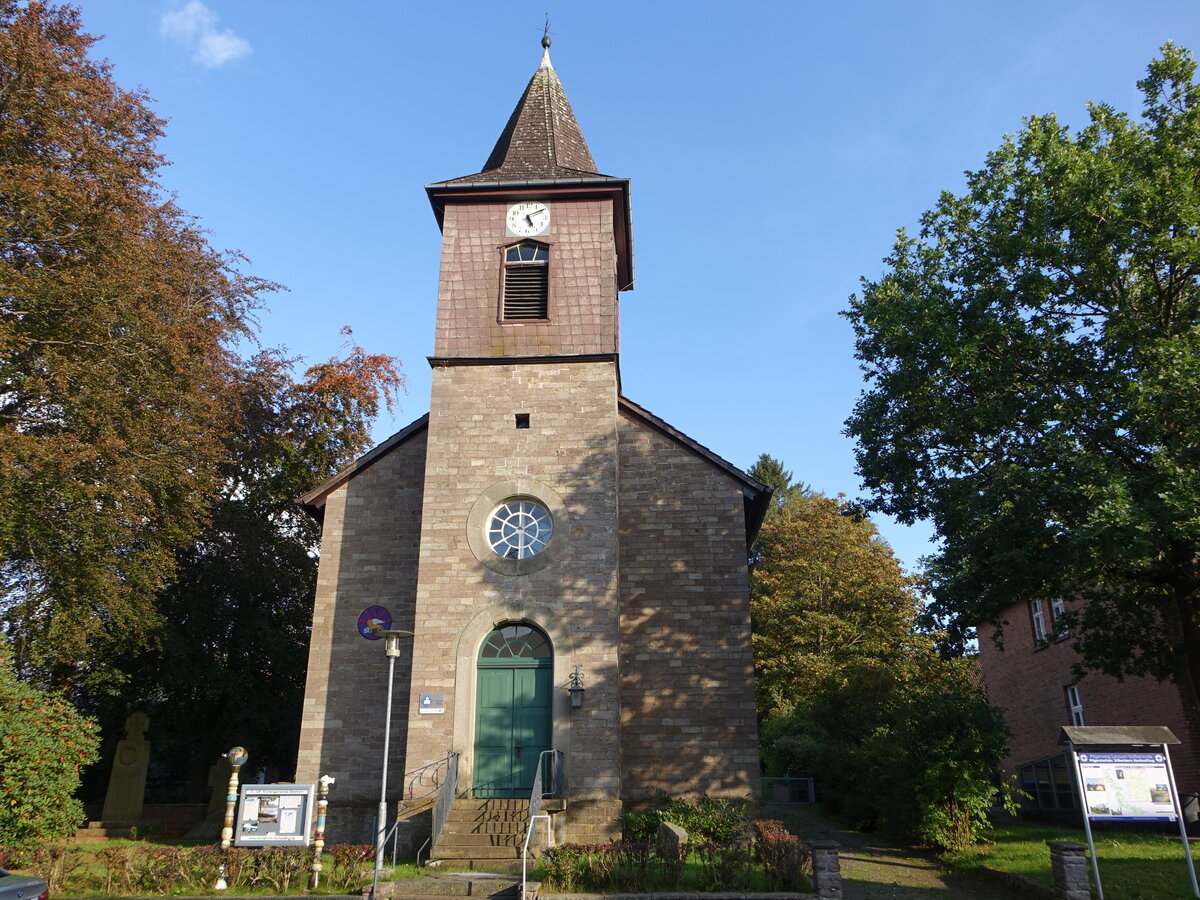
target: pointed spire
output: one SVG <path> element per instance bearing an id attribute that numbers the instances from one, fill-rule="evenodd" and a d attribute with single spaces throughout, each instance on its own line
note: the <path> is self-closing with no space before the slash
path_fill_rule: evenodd
<path id="1" fill-rule="evenodd" d="M 547 32 L 540 40 L 544 51 L 540 65 L 525 89 L 481 173 L 453 180 L 457 182 L 492 181 L 518 181 L 553 178 L 573 178 L 598 175 L 597 169 L 549 56 L 550 39 Z"/>

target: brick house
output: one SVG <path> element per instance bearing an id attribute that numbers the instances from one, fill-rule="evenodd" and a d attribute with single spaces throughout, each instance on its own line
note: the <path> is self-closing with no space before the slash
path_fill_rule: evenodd
<path id="1" fill-rule="evenodd" d="M 992 638 L 994 628 L 984 625 L 979 628 L 979 663 L 990 701 L 1003 708 L 1012 735 L 1003 769 L 1017 775 L 1021 787 L 1032 796 L 1023 801 L 1026 808 L 1044 810 L 1075 810 L 1077 805 L 1067 759 L 1057 741 L 1063 725 L 1167 725 L 1183 743 L 1171 749 L 1171 759 L 1180 792 L 1200 792 L 1200 721 L 1195 704 L 1188 702 L 1183 687 L 1144 677 L 1121 680 L 1093 671 L 1077 681 L 1072 670 L 1080 656 L 1072 649 L 1070 636 L 1056 629 L 1056 621 L 1067 610 L 1063 600 L 1035 600 L 1009 606 L 1004 615 L 1003 651 Z"/>
<path id="2" fill-rule="evenodd" d="M 741 796 L 757 792 L 758 768 L 746 554 L 765 510 L 769 489 L 620 394 L 617 293 L 633 287 L 629 181 L 599 174 L 549 57 L 548 40 L 543 58 L 480 173 L 426 186 L 443 237 L 429 412 L 301 499 L 324 524 L 297 777 L 301 782 L 332 774 L 331 832 L 369 839 L 380 787 L 386 668 L 382 645 L 370 632 L 385 625 L 414 632 L 397 661 L 388 800 L 418 806 L 423 788 L 444 778 L 450 752 L 457 755 L 457 804 L 492 803 L 496 820 L 517 817 L 529 796 L 542 751 L 561 750 L 566 784 L 554 816 L 558 839 L 590 843 L 618 836 L 621 809 L 655 794 Z M 576 673 L 585 691 L 576 710 L 568 690 Z"/>

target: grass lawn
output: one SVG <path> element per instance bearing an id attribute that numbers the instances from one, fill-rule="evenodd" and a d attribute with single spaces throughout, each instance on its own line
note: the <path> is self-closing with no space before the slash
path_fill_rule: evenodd
<path id="1" fill-rule="evenodd" d="M 1093 835 L 1104 893 L 1106 900 L 1178 900 L 1192 896 L 1184 849 L 1178 835 L 1135 832 L 1095 831 Z M 996 825 L 989 842 L 944 857 L 945 861 L 956 868 L 970 870 L 983 866 L 1023 876 L 1048 887 L 1053 886 L 1049 849 L 1045 842 L 1055 840 L 1073 841 L 1086 846 L 1086 836 L 1084 831 L 1014 823 Z M 1192 845 L 1193 858 L 1200 852 L 1200 846 Z"/>

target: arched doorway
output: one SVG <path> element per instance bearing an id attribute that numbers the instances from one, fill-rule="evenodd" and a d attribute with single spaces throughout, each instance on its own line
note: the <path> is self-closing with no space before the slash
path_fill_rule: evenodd
<path id="1" fill-rule="evenodd" d="M 532 789 L 540 753 L 550 748 L 553 651 L 548 638 L 542 630 L 523 624 L 508 624 L 494 629 L 484 641 L 478 654 L 474 761 L 473 766 L 473 792 L 476 797 L 528 797 Z"/>

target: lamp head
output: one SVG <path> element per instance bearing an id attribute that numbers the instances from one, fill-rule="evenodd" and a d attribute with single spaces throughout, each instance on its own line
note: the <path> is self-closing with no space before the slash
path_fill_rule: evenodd
<path id="1" fill-rule="evenodd" d="M 400 656 L 400 641 L 404 639 L 408 639 L 413 637 L 413 632 L 404 630 L 390 629 L 383 632 L 385 644 L 385 656 L 394 658 Z"/>

